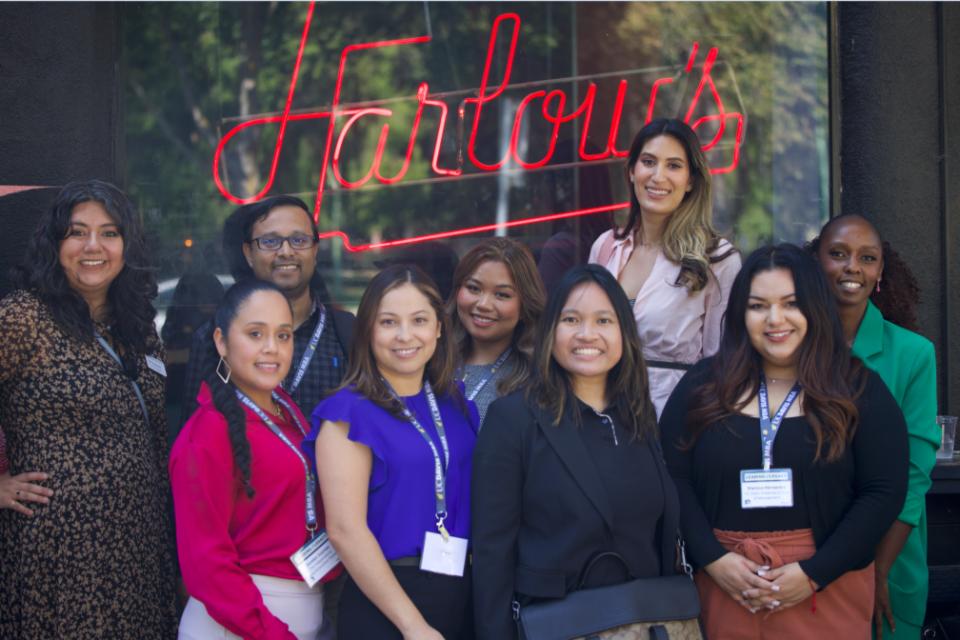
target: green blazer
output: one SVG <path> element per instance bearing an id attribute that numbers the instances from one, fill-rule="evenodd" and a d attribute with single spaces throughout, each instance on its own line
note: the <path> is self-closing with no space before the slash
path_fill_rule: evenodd
<path id="1" fill-rule="evenodd" d="M 916 626 L 923 625 L 928 591 L 927 534 L 925 495 L 931 484 L 930 475 L 940 443 L 940 430 L 936 423 L 937 401 L 936 359 L 933 345 L 928 339 L 885 320 L 873 302 L 869 302 L 851 352 L 881 377 L 900 406 L 907 424 L 909 441 L 909 476 L 906 500 L 898 519 L 912 526 L 913 530 L 889 573 L 889 585 L 892 608 L 897 618 Z M 885 629 L 884 638 L 889 638 L 889 629 Z"/>

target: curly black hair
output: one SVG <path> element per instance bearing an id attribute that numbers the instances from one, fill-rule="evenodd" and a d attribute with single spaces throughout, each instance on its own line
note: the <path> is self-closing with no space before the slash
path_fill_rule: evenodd
<path id="1" fill-rule="evenodd" d="M 60 246 L 68 232 L 74 208 L 81 203 L 93 201 L 100 203 L 118 227 L 123 239 L 123 268 L 110 285 L 107 296 L 110 311 L 111 335 L 120 347 L 119 351 L 128 372 L 136 370 L 136 366 L 129 366 L 140 356 L 154 351 L 159 343 L 153 322 L 156 313 L 151 301 L 157 296 L 157 284 L 144 237 L 141 221 L 130 201 L 122 191 L 112 184 L 99 180 L 70 182 L 63 187 L 48 210 L 41 216 L 29 242 L 24 260 L 11 274 L 16 287 L 33 291 L 46 305 L 58 325 L 70 335 L 82 340 L 94 340 L 94 322 L 87 304 L 79 293 L 70 286 L 59 258 Z"/>
<path id="2" fill-rule="evenodd" d="M 911 331 L 919 333 L 920 329 L 917 314 L 921 291 L 918 281 L 906 262 L 888 241 L 882 241 L 884 268 L 880 287 L 871 294 L 871 301 L 878 307 L 885 319 Z"/>

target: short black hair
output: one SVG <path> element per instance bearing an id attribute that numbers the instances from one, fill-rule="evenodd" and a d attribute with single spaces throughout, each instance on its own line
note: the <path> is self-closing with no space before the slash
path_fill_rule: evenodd
<path id="1" fill-rule="evenodd" d="M 287 195 L 277 195 L 239 207 L 225 220 L 222 235 L 222 249 L 230 271 L 236 282 L 256 278 L 243 253 L 243 244 L 251 241 L 252 228 L 258 222 L 264 219 L 275 209 L 282 206 L 292 206 L 303 210 L 309 221 L 314 237 L 319 235 L 318 227 L 306 203 L 298 197 Z M 310 289 L 316 299 L 323 303 L 331 302 L 324 280 L 316 269 L 311 278 Z"/>

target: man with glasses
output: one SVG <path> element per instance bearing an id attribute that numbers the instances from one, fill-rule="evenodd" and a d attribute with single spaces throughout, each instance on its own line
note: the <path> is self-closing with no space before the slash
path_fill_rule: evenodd
<path id="1" fill-rule="evenodd" d="M 225 220 L 223 232 L 223 249 L 232 274 L 237 282 L 250 278 L 270 281 L 282 290 L 293 308 L 294 332 L 294 351 L 291 371 L 282 385 L 308 418 L 326 391 L 338 387 L 346 371 L 354 320 L 353 314 L 332 308 L 323 279 L 316 269 L 318 246 L 316 225 L 305 203 L 297 197 L 275 196 L 239 208 Z M 208 323 L 195 332 L 186 374 L 182 425 L 196 408 L 196 397 L 204 372 L 218 359 L 211 336 L 212 326 Z"/>

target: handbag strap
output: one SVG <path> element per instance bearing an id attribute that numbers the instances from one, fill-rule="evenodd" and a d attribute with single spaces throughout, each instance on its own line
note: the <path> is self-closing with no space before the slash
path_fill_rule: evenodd
<path id="1" fill-rule="evenodd" d="M 581 571 L 577 584 L 576 590 L 578 591 L 585 588 L 590 573 L 599 562 L 606 560 L 617 560 L 623 567 L 627 576 L 631 580 L 635 579 L 631 572 L 626 562 L 620 554 L 612 551 L 604 551 L 598 553 L 591 557 Z"/>

